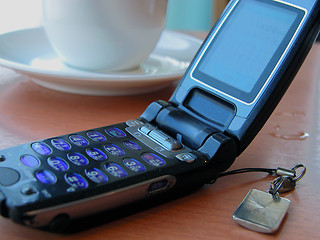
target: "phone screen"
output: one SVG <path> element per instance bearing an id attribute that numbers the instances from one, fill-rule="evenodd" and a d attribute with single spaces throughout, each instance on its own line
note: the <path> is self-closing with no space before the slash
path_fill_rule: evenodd
<path id="1" fill-rule="evenodd" d="M 285 49 L 291 40 L 304 15 L 304 11 L 291 6 L 276 2 L 266 2 L 262 0 L 247 0 L 238 2 L 236 11 L 232 11 L 228 19 L 222 24 L 221 28 L 213 38 L 212 42 L 195 69 L 193 76 L 203 81 L 217 89 L 242 101 L 249 103 L 253 101 L 267 82 L 273 70 L 280 60 Z"/>

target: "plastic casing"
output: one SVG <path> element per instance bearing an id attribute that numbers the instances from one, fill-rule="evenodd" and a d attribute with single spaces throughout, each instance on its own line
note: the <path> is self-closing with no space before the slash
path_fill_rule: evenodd
<path id="1" fill-rule="evenodd" d="M 221 30 L 227 18 L 237 6 L 240 1 L 231 1 L 206 39 L 170 100 L 173 105 L 211 127 L 215 128 L 234 138 L 239 144 L 238 155 L 244 150 L 261 128 L 287 89 L 305 58 L 318 33 L 319 23 L 319 2 L 311 0 L 297 0 L 277 1 L 262 1 L 265 2 L 281 4 L 300 9 L 304 15 L 297 29 L 284 52 L 259 93 L 252 102 L 246 102 L 229 95 L 205 82 L 205 79 L 197 78 L 194 73 L 196 68 L 204 54 Z M 204 98 L 197 96 L 199 93 L 207 97 L 207 104 L 197 98 Z M 189 102 L 194 102 L 191 107 Z M 202 112 L 205 107 L 207 111 Z M 220 116 L 217 119 L 216 115 Z"/>

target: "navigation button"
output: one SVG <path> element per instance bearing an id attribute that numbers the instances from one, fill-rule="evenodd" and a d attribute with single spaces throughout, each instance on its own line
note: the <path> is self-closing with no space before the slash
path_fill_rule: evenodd
<path id="1" fill-rule="evenodd" d="M 149 128 L 145 126 L 144 126 L 139 129 L 142 133 L 143 133 L 147 135 L 148 133 L 149 135 L 149 133 L 152 129 Z"/>
<path id="2" fill-rule="evenodd" d="M 162 132 L 158 130 L 153 130 L 149 133 L 147 134 L 152 138 L 153 138 L 158 141 L 164 141 L 170 138 L 168 137 L 170 136 L 168 136 Z"/>
<path id="3" fill-rule="evenodd" d="M 178 150 L 182 148 L 183 147 L 181 143 L 173 138 L 166 134 L 162 131 L 156 128 L 149 124 L 145 124 L 145 125 L 139 128 L 139 131 L 148 137 L 152 140 L 163 146 L 165 148 L 170 151 L 174 150 Z"/>

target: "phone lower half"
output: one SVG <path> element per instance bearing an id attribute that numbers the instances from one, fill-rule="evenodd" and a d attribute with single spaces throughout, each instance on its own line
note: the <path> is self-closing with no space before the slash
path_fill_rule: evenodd
<path id="1" fill-rule="evenodd" d="M 137 120 L 127 121 L 127 122 L 47 139 L 30 143 L 0 151 L 1 160 L 0 165 L 0 185 L 1 215 L 9 218 L 16 222 L 32 227 L 41 227 L 53 225 L 53 229 L 70 221 L 101 212 L 117 208 L 147 198 L 153 199 L 165 195 L 174 195 L 195 189 L 215 179 L 218 173 L 215 169 L 211 159 L 207 155 L 191 149 L 185 146 L 150 124 Z"/>

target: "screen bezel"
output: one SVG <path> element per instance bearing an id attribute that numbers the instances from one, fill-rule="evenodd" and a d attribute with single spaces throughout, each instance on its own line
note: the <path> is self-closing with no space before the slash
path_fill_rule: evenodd
<path id="1" fill-rule="evenodd" d="M 214 89 L 221 94 L 226 95 L 233 99 L 243 103 L 249 105 L 255 102 L 263 90 L 269 83 L 273 74 L 277 68 L 280 63 L 290 44 L 295 35 L 304 19 L 306 15 L 306 10 L 297 6 L 280 1 L 254 0 L 262 3 L 269 4 L 282 8 L 297 12 L 297 16 L 287 33 L 278 47 L 261 75 L 250 92 L 244 92 L 213 77 L 200 71 L 199 69 L 201 62 L 205 60 L 210 48 L 214 47 L 214 41 L 218 38 L 221 31 L 223 31 L 224 24 L 229 21 L 229 17 L 236 9 L 239 3 L 239 1 L 236 3 L 223 20 L 216 31 L 212 36 L 206 47 L 198 59 L 191 72 L 191 78 L 208 86 Z"/>

